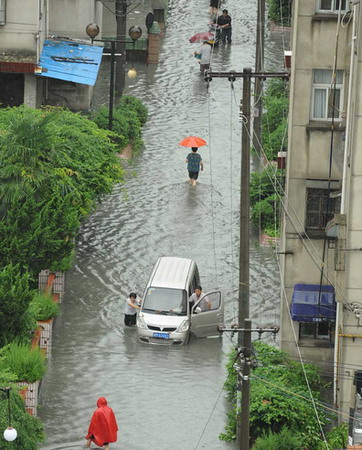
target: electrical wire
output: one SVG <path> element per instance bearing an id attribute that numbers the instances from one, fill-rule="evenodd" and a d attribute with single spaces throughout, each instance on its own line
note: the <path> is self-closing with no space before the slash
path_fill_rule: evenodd
<path id="1" fill-rule="evenodd" d="M 212 154 L 211 147 L 212 149 L 211 130 L 211 112 L 210 95 L 208 95 L 208 124 L 209 130 L 208 147 L 209 151 L 210 169 L 210 193 L 211 199 L 212 233 L 213 250 L 214 262 L 214 268 L 217 285 L 218 287 L 218 277 L 217 260 L 216 255 L 215 226 L 215 222 L 214 199 L 214 188 L 213 181 L 212 158 Z"/>
<path id="2" fill-rule="evenodd" d="M 234 298 L 235 283 L 234 276 L 234 250 L 233 239 L 234 235 L 233 220 L 233 102 L 234 86 L 231 80 L 230 87 L 230 92 L 231 96 L 230 105 L 230 138 L 229 136 L 230 144 L 229 150 L 230 170 L 230 239 L 231 261 L 231 280 L 232 298 Z M 235 301 L 233 301 L 233 312 L 234 316 L 233 319 L 235 320 L 238 316 L 236 309 Z"/>
<path id="3" fill-rule="evenodd" d="M 218 396 L 216 400 L 212 410 L 209 416 L 201 434 L 196 446 L 195 449 L 196 450 L 198 449 L 202 438 L 210 421 L 213 414 L 220 399 L 221 395 L 224 390 L 224 385 L 223 385 L 219 392 Z"/>
<path id="4" fill-rule="evenodd" d="M 295 220 L 300 227 L 300 228 L 305 229 L 293 205 L 290 201 L 282 185 L 277 180 L 277 186 L 273 185 L 277 196 L 278 196 L 284 211 L 291 224 L 293 229 L 300 238 L 303 246 L 320 272 L 324 265 L 324 276 L 331 285 L 335 288 L 346 308 L 352 311 L 347 298 L 343 291 L 333 277 L 330 270 L 323 262 L 311 239 L 304 230 L 303 235 L 298 229 L 294 221 Z M 261 153 L 259 154 L 256 150 L 256 153 L 262 163 L 263 167 L 270 164 L 262 144 L 260 142 L 260 147 Z M 307 241 L 316 254 L 312 254 L 305 241 Z M 273 183 L 273 180 L 270 176 L 269 172 L 267 172 L 270 182 Z M 287 207 L 288 205 L 294 216 L 294 220 Z M 249 137 L 251 140 L 251 136 L 249 133 Z M 281 194 L 285 194 L 283 198 Z M 262 161 L 264 157 L 265 161 Z"/>
<path id="5" fill-rule="evenodd" d="M 276 178 L 277 185 L 273 185 L 273 180 L 270 176 L 269 172 L 266 172 L 280 201 L 285 214 L 290 221 L 291 226 L 299 237 L 303 246 L 320 272 L 322 267 L 324 264 L 324 276 L 330 285 L 334 287 L 345 307 L 351 311 L 352 311 L 347 298 L 345 294 L 334 279 L 333 275 L 328 267 L 322 261 L 318 251 L 306 231 L 300 232 L 297 225 L 304 230 L 304 226 L 299 217 L 296 210 L 293 205 L 280 182 Z M 260 148 L 260 153 L 256 152 L 256 153 L 264 168 L 268 165 L 272 167 L 262 144 L 256 135 Z M 218 104 L 218 108 L 225 113 L 226 112 L 221 106 L 215 96 L 212 87 L 211 91 L 214 101 Z M 293 216 L 289 213 L 288 206 L 293 214 Z M 311 248 L 310 250 L 306 244 L 306 240 Z M 242 120 L 248 120 L 243 116 L 241 116 Z M 288 120 L 285 127 L 288 128 Z M 252 139 L 250 132 L 248 137 Z"/>
<path id="6" fill-rule="evenodd" d="M 316 406 L 312 391 L 311 390 L 307 375 L 306 373 L 305 366 L 303 359 L 298 341 L 295 330 L 290 311 L 289 304 L 286 292 L 280 264 L 279 258 L 277 258 L 282 288 L 282 292 L 284 295 L 284 299 L 286 304 L 286 308 L 288 312 L 288 316 L 290 321 L 290 327 L 292 331 L 294 340 L 297 350 L 299 358 L 302 368 L 307 387 L 312 401 L 316 417 L 327 449 L 329 448 L 323 429 Z"/>
<path id="7" fill-rule="evenodd" d="M 297 398 L 299 398 L 305 401 L 310 402 L 312 401 L 307 397 L 301 394 L 292 391 L 286 388 L 275 383 L 269 381 L 262 377 L 258 376 L 254 374 L 249 378 L 253 379 L 254 378 L 259 380 L 277 389 L 285 392 Z M 350 415 L 346 412 L 344 412 L 335 408 L 330 405 L 328 406 L 325 404 L 318 401 L 314 401 L 315 405 L 322 409 L 324 409 L 333 413 L 336 414 L 342 415 L 347 418 L 351 419 L 355 419 L 354 417 Z M 327 443 L 325 439 L 325 442 L 327 446 L 328 449 L 329 447 Z"/>

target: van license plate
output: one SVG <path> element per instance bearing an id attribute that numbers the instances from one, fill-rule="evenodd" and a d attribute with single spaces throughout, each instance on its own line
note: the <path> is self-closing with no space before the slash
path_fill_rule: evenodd
<path id="1" fill-rule="evenodd" d="M 169 337 L 169 333 L 165 333 L 155 332 L 153 333 L 153 337 L 157 338 L 168 339 Z"/>

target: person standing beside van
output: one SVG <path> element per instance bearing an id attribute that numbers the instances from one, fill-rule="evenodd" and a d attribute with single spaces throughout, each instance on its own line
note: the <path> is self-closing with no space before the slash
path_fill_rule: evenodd
<path id="1" fill-rule="evenodd" d="M 137 313 L 137 312 L 140 308 L 139 302 L 137 302 L 137 294 L 135 293 L 130 293 L 129 297 L 126 302 L 125 313 L 124 318 L 124 322 L 126 326 L 132 326 L 136 325 Z"/>
<path id="2" fill-rule="evenodd" d="M 202 291 L 202 287 L 200 286 L 196 286 L 196 287 L 193 294 L 190 296 L 189 301 L 189 305 L 190 311 L 191 311 L 194 305 L 200 300 L 204 298 L 204 299 L 207 309 L 211 310 L 211 304 L 210 300 L 206 297 L 205 296 Z"/>
<path id="3" fill-rule="evenodd" d="M 189 183 L 193 185 L 194 186 L 196 186 L 197 181 L 200 169 L 200 167 L 203 172 L 203 163 L 201 155 L 197 153 L 198 148 L 196 147 L 192 147 L 192 153 L 189 153 L 185 161 L 187 163 L 187 167 L 189 174 Z"/>

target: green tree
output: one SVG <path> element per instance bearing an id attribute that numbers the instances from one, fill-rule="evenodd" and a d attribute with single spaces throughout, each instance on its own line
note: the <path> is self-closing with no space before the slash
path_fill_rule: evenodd
<path id="1" fill-rule="evenodd" d="M 131 144 L 136 153 L 143 144 L 141 137 L 142 126 L 147 122 L 147 108 L 143 105 L 141 101 L 134 97 L 130 96 L 123 96 L 120 100 L 114 110 L 113 117 L 113 123 L 112 132 L 109 132 L 109 136 L 115 141 L 120 148 L 124 148 L 126 145 Z M 92 116 L 92 120 L 94 120 L 101 129 L 108 129 L 108 115 L 109 111 L 107 107 L 103 107 Z"/>
<path id="2" fill-rule="evenodd" d="M 285 26 L 290 26 L 291 19 L 292 5 L 292 0 L 267 0 L 268 8 L 268 15 L 269 19 L 280 25 Z"/>
<path id="3" fill-rule="evenodd" d="M 123 173 L 117 153 L 117 146 L 109 139 L 107 131 L 99 129 L 97 125 L 86 117 L 58 108 L 47 108 L 43 110 L 35 110 L 23 107 L 0 110 L 0 196 L 3 200 L 2 219 L 0 223 L 0 265 L 20 263 L 36 275 L 41 269 L 59 269 L 64 270 L 70 267 L 74 253 L 74 239 L 82 220 L 106 194 L 110 193 L 114 184 L 121 181 Z"/>
<path id="4" fill-rule="evenodd" d="M 291 360 L 287 354 L 258 340 L 254 345 L 254 352 L 258 365 L 253 370 L 251 376 L 250 428 L 252 441 L 271 433 L 276 434 L 281 433 L 283 428 L 287 428 L 302 438 L 306 447 L 311 450 L 317 449 L 321 439 L 320 429 L 305 378 L 307 377 L 314 400 L 318 401 L 325 386 L 319 374 L 319 368 L 313 365 L 305 364 L 303 369 L 301 364 Z M 236 370 L 234 366 L 235 352 L 230 355 L 229 362 L 227 366 L 228 376 L 225 387 L 228 393 L 228 398 L 232 404 L 232 408 L 229 414 L 229 422 L 224 433 L 220 435 L 220 439 L 229 440 L 235 439 L 236 431 Z M 321 407 L 317 405 L 319 420 L 322 425 L 327 424 L 327 415 Z M 273 436 L 271 439 L 278 439 Z"/>
<path id="5" fill-rule="evenodd" d="M 283 171 L 275 169 L 273 166 L 268 166 L 267 168 L 260 171 L 251 173 L 250 188 L 251 218 L 254 225 L 259 226 L 269 234 L 273 232 L 273 230 L 279 230 L 279 219 L 280 199 L 282 195 L 283 177 Z"/>
<path id="6" fill-rule="evenodd" d="M 28 311 L 28 307 L 34 293 L 30 288 L 31 278 L 30 274 L 26 272 L 22 272 L 19 265 L 14 265 L 10 264 L 0 269 L 0 348 L 18 336 L 31 331 L 35 327 L 35 322 L 31 320 Z"/>
<path id="7" fill-rule="evenodd" d="M 264 433 L 261 437 L 258 437 L 252 450 L 299 450 L 303 448 L 303 440 L 299 435 L 285 427 L 283 427 L 279 433 L 274 433 L 270 431 L 268 433 Z"/>
<path id="8" fill-rule="evenodd" d="M 27 413 L 25 410 L 24 402 L 18 392 L 18 388 L 14 384 L 10 392 L 11 410 L 11 424 L 17 431 L 17 437 L 15 441 L 11 442 L 5 441 L 2 431 L 8 427 L 8 402 L 6 394 L 0 392 L 0 446 L 1 450 L 37 450 L 40 442 L 44 441 L 44 436 L 43 425 L 39 419 Z M 9 376 L 0 372 L 0 386 L 9 386 L 9 382 L 5 380 Z"/>
<path id="9" fill-rule="evenodd" d="M 265 111 L 262 118 L 262 133 L 263 147 L 266 155 L 269 160 L 276 160 L 279 151 L 286 151 L 287 147 L 287 125 L 288 109 L 289 101 L 286 81 L 276 79 L 269 81 L 263 101 Z"/>
<path id="10" fill-rule="evenodd" d="M 26 108 L 17 110 L 21 113 L 14 117 L 9 117 L 14 115 L 9 113 L 6 129 L 0 135 L 0 200 L 4 206 L 17 203 L 28 196 L 45 197 L 49 191 L 49 180 L 53 167 L 62 164 L 65 155 L 63 146 L 54 138 L 50 124 L 54 118 L 54 114 L 50 114 L 39 116 L 39 114 L 29 114 Z M 7 112 L 12 110 L 7 108 Z"/>

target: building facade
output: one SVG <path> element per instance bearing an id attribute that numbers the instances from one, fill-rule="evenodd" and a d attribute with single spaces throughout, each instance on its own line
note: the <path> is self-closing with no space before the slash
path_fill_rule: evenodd
<path id="1" fill-rule="evenodd" d="M 362 395 L 359 379 L 362 368 L 362 328 L 359 321 L 359 311 L 362 307 L 362 277 L 359 272 L 362 265 L 362 213 L 359 203 L 362 190 L 362 147 L 359 142 L 362 131 L 361 113 L 362 103 L 360 88 L 362 80 L 361 45 L 362 32 L 361 28 L 362 6 L 357 0 L 296 0 L 293 3 L 290 88 L 289 138 L 287 158 L 285 209 L 282 228 L 281 251 L 282 255 L 281 336 L 281 347 L 297 358 L 302 356 L 304 361 L 319 364 L 324 375 L 334 381 L 334 403 L 340 412 L 340 420 L 348 421 L 356 408 L 356 390 Z M 353 437 L 353 420 L 349 435 Z"/>
<path id="2" fill-rule="evenodd" d="M 45 39 L 51 36 L 60 36 L 67 39 L 84 39 L 85 43 L 90 41 L 84 30 L 88 24 L 97 21 L 101 24 L 103 5 L 98 0 L 29 0 L 25 2 L 21 0 L 0 0 L 0 102 L 3 107 L 25 104 L 35 108 L 44 104 L 62 106 L 75 110 L 88 110 L 92 93 L 92 87 L 82 84 L 39 76 L 41 55 Z"/>

